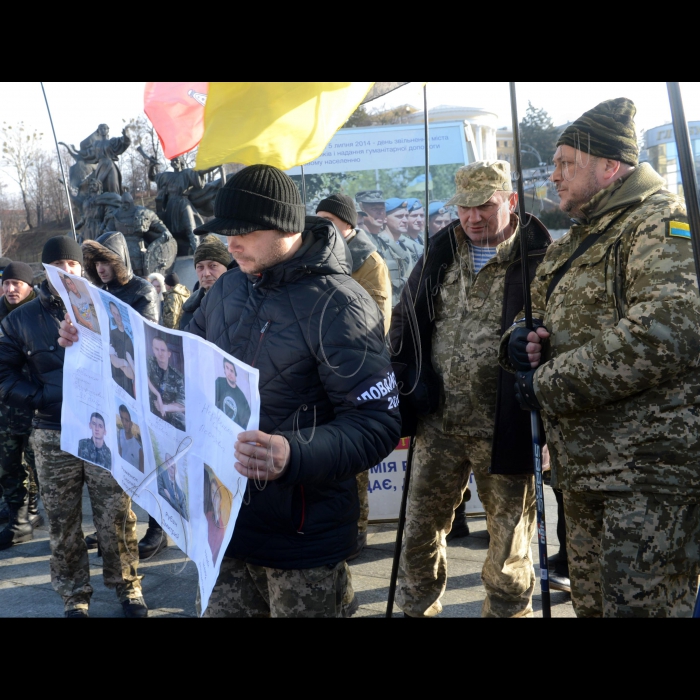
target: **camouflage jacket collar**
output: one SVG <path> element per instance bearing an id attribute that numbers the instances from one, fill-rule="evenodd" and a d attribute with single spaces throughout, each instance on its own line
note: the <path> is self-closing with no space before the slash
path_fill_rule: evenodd
<path id="1" fill-rule="evenodd" d="M 643 201 L 666 185 L 664 181 L 648 163 L 643 163 L 628 175 L 614 182 L 606 188 L 597 193 L 587 204 L 582 207 L 583 216 L 580 222 L 582 224 L 594 224 L 596 229 L 603 228 L 616 217 L 619 212 L 629 206 Z M 606 217 L 606 222 L 601 221 L 602 217 Z"/>

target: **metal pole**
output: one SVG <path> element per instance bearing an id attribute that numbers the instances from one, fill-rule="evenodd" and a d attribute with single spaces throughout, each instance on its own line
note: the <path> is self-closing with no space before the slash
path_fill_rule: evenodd
<path id="1" fill-rule="evenodd" d="M 667 82 L 667 86 L 672 116 L 674 135 L 678 153 L 685 202 L 690 229 L 692 247 L 698 281 L 700 287 L 700 205 L 698 199 L 698 187 L 688 128 L 680 90 L 679 82 Z"/>
<path id="2" fill-rule="evenodd" d="M 677 149 L 686 208 L 690 230 L 690 234 L 697 278 L 700 287 L 700 205 L 698 199 L 698 187 L 688 128 L 680 90 L 680 84 L 676 82 L 667 82 L 675 139 Z M 700 618 L 700 592 L 696 598 L 693 614 L 693 618 Z"/>
<path id="3" fill-rule="evenodd" d="M 405 524 L 405 520 L 407 505 L 407 500 L 415 438 L 409 438 L 409 448 L 407 458 L 407 463 L 401 502 L 397 535 L 393 560 L 386 614 L 386 618 L 392 618 L 395 594 L 402 543 L 402 537 Z"/>
<path id="4" fill-rule="evenodd" d="M 306 208 L 306 188 L 305 179 L 304 166 L 303 164 L 299 167 L 301 167 L 301 191 L 303 202 Z"/>
<path id="5" fill-rule="evenodd" d="M 403 535 L 412 463 L 415 438 L 413 436 L 410 440 L 401 504 L 392 569 L 390 580 L 389 593 L 386 612 L 386 618 L 392 618 L 393 609 Z M 428 216 L 429 194 L 429 118 L 427 98 L 427 84 L 424 84 L 423 92 L 424 102 L 425 173 L 425 193 L 426 199 L 424 204 L 425 220 L 423 261 L 419 283 L 416 297 L 413 301 L 414 306 L 420 292 L 425 267 L 428 255 L 429 239 L 429 220 Z M 401 294 L 401 304 L 404 300 L 405 295 Z"/>
<path id="6" fill-rule="evenodd" d="M 429 193 L 430 189 L 429 180 L 430 176 L 429 169 L 429 120 L 427 96 L 427 83 L 423 85 L 424 113 L 425 117 L 424 122 L 425 158 L 425 202 L 424 207 L 425 217 L 424 246 L 424 262 L 427 258 L 428 249 L 429 243 L 429 219 L 428 215 L 429 203 Z"/>
<path id="7" fill-rule="evenodd" d="M 68 209 L 71 225 L 72 232 L 75 240 L 77 241 L 77 233 L 75 227 L 75 223 L 72 208 L 71 199 L 68 187 L 68 184 L 63 167 L 61 156 L 59 149 L 55 130 L 49 105 L 43 82 L 40 83 L 45 101 L 54 139 L 59 165 L 68 202 Z"/>
<path id="8" fill-rule="evenodd" d="M 531 424 L 536 497 L 537 526 L 543 618 L 551 618 L 551 607 L 548 572 L 548 559 L 542 473 L 542 456 L 539 417 L 539 411 L 531 411 Z M 520 245 L 523 293 L 526 327 L 532 329 L 532 310 L 527 249 L 527 241 L 530 224 L 525 209 L 524 186 L 523 181 L 515 83 L 509 82 L 510 92 L 514 146 L 520 221 Z"/>

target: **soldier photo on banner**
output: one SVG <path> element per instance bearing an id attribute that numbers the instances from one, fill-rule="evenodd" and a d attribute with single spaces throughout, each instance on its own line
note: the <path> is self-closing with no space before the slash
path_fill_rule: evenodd
<path id="1" fill-rule="evenodd" d="M 99 412 L 94 412 L 90 415 L 89 428 L 91 432 L 91 437 L 79 440 L 78 455 L 80 458 L 102 467 L 111 471 L 112 465 L 111 449 L 105 444 L 105 435 L 107 430 L 104 417 Z"/>
<path id="2" fill-rule="evenodd" d="M 129 311 L 127 306 L 115 300 L 106 294 L 100 292 L 100 296 L 107 311 L 109 319 L 109 355 L 113 381 L 133 398 L 136 398 L 136 371 L 133 333 L 129 317 Z"/>
<path id="3" fill-rule="evenodd" d="M 150 409 L 152 413 L 179 430 L 185 430 L 185 362 L 181 337 L 146 324 L 145 329 Z"/>

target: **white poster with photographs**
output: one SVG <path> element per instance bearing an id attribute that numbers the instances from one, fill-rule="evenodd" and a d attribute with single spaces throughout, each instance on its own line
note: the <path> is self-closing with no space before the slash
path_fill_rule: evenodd
<path id="1" fill-rule="evenodd" d="M 62 450 L 109 470 L 128 495 L 158 521 L 175 543 L 193 560 L 198 568 L 202 611 L 206 608 L 226 548 L 231 538 L 248 481 L 233 468 L 234 445 L 240 431 L 258 429 L 260 408 L 257 370 L 235 359 L 209 342 L 189 334 L 164 328 L 147 320 L 112 295 L 79 278 L 45 264 L 48 279 L 60 295 L 79 333 L 79 341 L 65 352 L 61 441 Z"/>

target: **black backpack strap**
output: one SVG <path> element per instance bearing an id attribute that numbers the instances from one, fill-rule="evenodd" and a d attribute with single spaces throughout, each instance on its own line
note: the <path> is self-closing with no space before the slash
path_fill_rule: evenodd
<path id="1" fill-rule="evenodd" d="M 598 240 L 603 232 L 595 234 L 591 234 L 586 237 L 572 255 L 562 267 L 557 270 L 548 287 L 546 296 L 547 303 L 551 295 L 563 277 L 569 270 L 573 262 L 579 257 L 589 250 Z"/>

